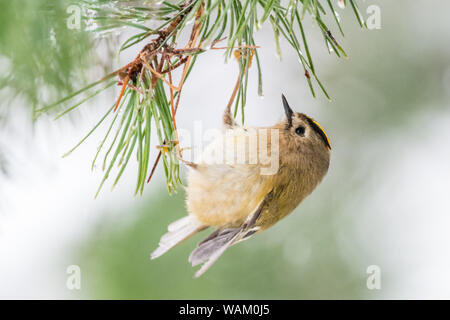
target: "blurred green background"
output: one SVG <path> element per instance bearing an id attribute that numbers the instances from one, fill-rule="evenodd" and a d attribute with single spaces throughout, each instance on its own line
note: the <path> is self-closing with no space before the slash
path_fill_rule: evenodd
<path id="1" fill-rule="evenodd" d="M 159 259 L 151 261 L 149 257 L 169 223 L 186 214 L 183 190 L 173 196 L 168 196 L 160 171 L 141 199 L 132 199 L 132 191 L 125 188 L 99 200 L 88 212 L 103 212 L 100 216 L 78 227 L 85 232 L 68 240 L 62 255 L 54 259 L 49 278 L 63 279 L 66 264 L 78 264 L 82 271 L 82 291 L 66 292 L 57 285 L 47 295 L 51 297 L 119 299 L 351 299 L 450 297 L 448 277 L 444 275 L 448 265 L 448 236 L 443 227 L 448 226 L 447 203 L 442 193 L 448 192 L 449 127 L 450 67 L 450 23 L 446 16 L 450 9 L 449 1 L 375 1 L 359 1 L 364 17 L 369 17 L 365 9 L 371 5 L 379 6 L 381 14 L 381 29 L 361 31 L 350 9 L 340 10 L 346 37 L 340 39 L 349 56 L 348 60 L 338 60 L 327 52 L 319 33 L 311 24 L 307 25 L 316 69 L 333 100 L 329 102 L 320 95 L 316 100 L 311 97 L 296 57 L 284 43 L 282 63 L 275 59 L 273 38 L 270 28 L 263 28 L 258 38 L 263 68 L 265 100 L 256 96 L 256 70 L 252 70 L 246 117 L 249 125 L 270 125 L 279 120 L 282 114 L 279 94 L 285 92 L 294 109 L 313 115 L 325 127 L 333 146 L 331 167 L 322 184 L 287 218 L 269 230 L 228 250 L 204 276 L 197 280 L 186 258 L 198 242 L 208 235 L 206 231 L 183 243 Z M 64 15 L 64 4 L 49 4 L 45 1 L 9 1 L 1 0 L 0 59 L 4 69 L 0 94 L 4 99 L 0 112 L 34 105 L 39 100 L 33 86 L 49 85 L 54 97 L 68 89 L 76 71 L 84 75 L 101 74 L 98 61 L 91 57 L 108 51 L 104 42 L 96 50 L 85 33 L 57 33 L 65 28 L 61 20 L 45 30 L 42 22 L 50 16 L 33 8 L 40 2 Z M 202 56 L 186 87 L 178 124 L 189 129 L 196 120 L 206 121 L 211 127 L 220 125 L 220 115 L 234 84 L 236 66 L 224 66 L 221 53 Z M 382 271 L 382 290 L 368 290 L 366 268 L 371 265 L 379 265 Z M 42 57 L 45 49 L 61 61 L 63 68 L 56 70 Z M 51 28 L 55 28 L 60 50 L 50 50 L 46 42 Z M 110 105 L 113 98 L 109 96 L 95 103 L 97 109 Z M 34 30 L 38 36 L 13 37 L 14 32 Z M 74 121 L 78 125 L 94 116 L 81 112 Z M 79 197 L 74 202 L 78 208 L 92 206 L 91 202 Z M 115 207 L 107 204 L 113 196 L 127 204 Z M 88 176 L 89 159 L 81 158 L 83 168 Z M 100 60 L 107 65 L 119 64 L 110 57 Z M 8 142 L 0 139 L 0 150 L 8 149 Z M 19 20 L 15 14 L 21 5 L 25 8 Z M 1 160 L 8 169 L 8 156 L 2 156 Z M 8 99 L 16 90 L 20 96 L 14 100 Z M 92 64 L 97 72 L 85 71 Z M 95 149 L 97 141 L 93 140 L 90 149 Z M 59 212 L 59 219 L 64 220 L 64 212 Z M 135 177 L 132 169 L 125 174 Z M 129 57 L 136 55 L 132 48 Z M 55 125 L 45 121 L 45 126 Z"/>

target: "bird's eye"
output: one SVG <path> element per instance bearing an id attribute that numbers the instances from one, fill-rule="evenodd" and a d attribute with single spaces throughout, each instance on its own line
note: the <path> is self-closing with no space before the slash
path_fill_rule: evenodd
<path id="1" fill-rule="evenodd" d="M 305 127 L 301 126 L 297 127 L 295 131 L 296 133 L 297 134 L 301 136 L 304 136 L 305 132 Z"/>

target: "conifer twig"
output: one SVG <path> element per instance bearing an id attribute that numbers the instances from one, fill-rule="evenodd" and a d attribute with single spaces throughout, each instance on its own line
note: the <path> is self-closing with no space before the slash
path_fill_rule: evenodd
<path id="1" fill-rule="evenodd" d="M 327 48 L 339 57 L 347 56 L 339 41 L 321 17 L 331 13 L 342 37 L 343 31 L 331 0 L 291 0 L 286 3 L 276 0 L 180 0 L 164 1 L 160 4 L 148 7 L 103 0 L 77 1 L 92 13 L 85 21 L 95 23 L 94 32 L 103 34 L 123 27 L 140 30 L 121 45 L 119 52 L 145 42 L 134 60 L 99 80 L 54 103 L 37 110 L 36 115 L 51 111 L 58 106 L 67 106 L 60 116 L 67 114 L 112 85 L 115 76 L 121 89 L 114 104 L 96 125 L 69 153 L 76 149 L 104 122 L 109 120 L 110 124 L 93 161 L 92 168 L 108 140 L 110 145 L 103 156 L 103 167 L 104 174 L 98 192 L 117 166 L 118 171 L 112 187 L 117 184 L 134 153 L 138 163 L 138 174 L 135 194 L 142 194 L 145 183 L 151 180 L 158 164 L 162 160 L 169 192 L 176 191 L 180 182 L 179 165 L 182 149 L 178 142 L 177 126 L 175 118 L 180 103 L 184 85 L 198 57 L 210 50 L 225 50 L 225 61 L 235 54 L 239 69 L 237 80 L 227 106 L 228 111 L 234 105 L 234 117 L 240 109 L 243 122 L 244 120 L 249 72 L 254 56 L 258 77 L 258 94 L 263 95 L 261 64 L 258 53 L 261 46 L 256 44 L 254 34 L 266 21 L 272 25 L 277 54 L 281 56 L 280 38 L 284 39 L 297 54 L 303 75 L 312 95 L 316 96 L 316 86 L 330 100 L 329 94 L 319 79 L 303 26 L 305 14 L 309 14 L 323 37 Z M 150 139 L 152 131 L 156 132 L 160 148 L 154 163 L 150 170 L 149 161 L 151 148 Z M 348 0 L 359 24 L 365 26 L 355 0 Z M 143 24 L 150 19 L 159 21 L 158 27 L 152 30 Z M 184 46 L 178 46 L 182 34 L 189 31 L 189 39 Z M 216 47 L 217 43 L 225 41 L 227 45 Z M 173 79 L 179 75 L 179 81 L 176 86 Z M 70 101 L 77 98 L 81 100 L 70 105 Z M 105 83 L 104 87 L 96 89 L 99 85 Z"/>

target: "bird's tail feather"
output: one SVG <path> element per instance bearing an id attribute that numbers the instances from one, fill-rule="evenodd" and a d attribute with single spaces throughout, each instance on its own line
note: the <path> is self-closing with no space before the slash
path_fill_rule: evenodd
<path id="1" fill-rule="evenodd" d="M 187 216 L 175 221 L 168 226 L 168 232 L 161 237 L 158 248 L 151 254 L 151 259 L 155 259 L 159 257 L 178 244 L 205 228 L 198 220 L 191 216 Z"/>
<path id="2" fill-rule="evenodd" d="M 232 245 L 248 238 L 255 231 L 249 231 L 248 229 L 240 227 L 242 228 L 235 228 L 219 229 L 215 231 L 198 245 L 196 249 L 191 254 L 189 257 L 189 263 L 190 261 L 193 267 L 203 263 L 202 267 L 196 272 L 195 277 L 199 277 L 214 264 L 221 255 Z"/>
<path id="3" fill-rule="evenodd" d="M 221 255 L 232 245 L 247 239 L 260 230 L 256 223 L 261 214 L 263 201 L 261 202 L 253 213 L 249 215 L 244 223 L 239 228 L 224 228 L 215 230 L 211 235 L 198 244 L 197 248 L 193 251 L 189 257 L 189 261 L 194 266 L 198 265 L 203 263 L 202 267 L 196 272 L 195 277 L 199 277 L 214 264 Z"/>

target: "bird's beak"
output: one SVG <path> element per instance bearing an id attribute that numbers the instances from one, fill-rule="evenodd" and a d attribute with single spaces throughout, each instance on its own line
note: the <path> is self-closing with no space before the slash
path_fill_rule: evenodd
<path id="1" fill-rule="evenodd" d="M 287 100 L 283 93 L 282 95 L 282 99 L 283 105 L 288 122 L 290 128 L 292 125 L 292 120 L 293 112 L 287 101 Z"/>

